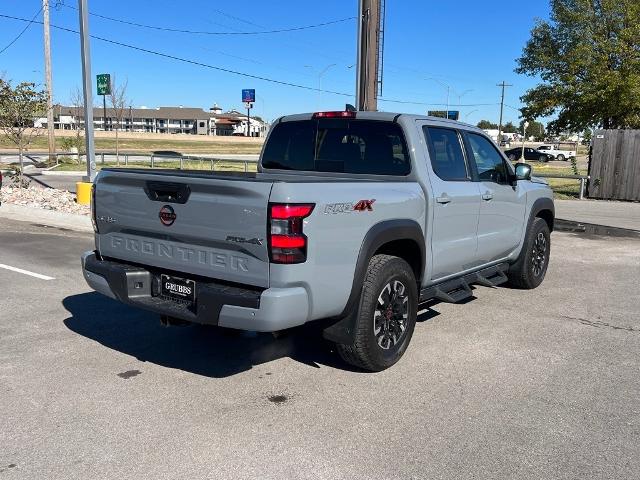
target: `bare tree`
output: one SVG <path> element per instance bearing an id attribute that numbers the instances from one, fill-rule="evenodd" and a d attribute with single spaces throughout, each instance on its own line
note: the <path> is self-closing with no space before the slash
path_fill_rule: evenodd
<path id="1" fill-rule="evenodd" d="M 34 128 L 33 124 L 35 119 L 46 115 L 48 95 L 46 91 L 37 89 L 35 83 L 23 82 L 13 87 L 10 82 L 0 78 L 0 131 L 5 137 L 16 145 L 19 151 L 19 162 L 20 166 L 19 177 L 19 186 L 23 187 L 23 172 L 24 168 L 23 155 L 25 150 L 35 138 L 44 134 L 44 129 Z"/>
<path id="2" fill-rule="evenodd" d="M 114 75 L 114 80 L 112 81 L 111 90 L 109 97 L 114 116 L 115 124 L 116 155 L 118 167 L 120 165 L 119 154 L 119 142 L 118 133 L 123 121 L 126 109 L 130 102 L 126 95 L 128 83 L 126 79 L 122 84 L 118 85 L 116 84 Z"/>
<path id="3" fill-rule="evenodd" d="M 84 103 L 83 94 L 77 85 L 72 91 L 70 97 L 72 105 L 71 111 L 75 124 L 75 132 L 73 146 L 77 149 L 78 155 L 78 163 L 81 163 L 81 157 L 84 153 L 85 142 L 84 141 L 84 127 L 81 119 L 84 119 Z"/>

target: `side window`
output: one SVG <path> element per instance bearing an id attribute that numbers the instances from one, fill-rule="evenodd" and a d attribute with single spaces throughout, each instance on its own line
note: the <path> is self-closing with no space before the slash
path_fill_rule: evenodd
<path id="1" fill-rule="evenodd" d="M 490 141 L 481 135 L 471 133 L 467 133 L 467 137 L 474 157 L 478 172 L 479 179 L 482 181 L 490 181 L 498 183 L 507 183 L 508 179 L 508 173 L 506 165 L 502 157 Z"/>
<path id="2" fill-rule="evenodd" d="M 459 136 L 457 131 L 451 129 L 438 127 L 423 127 L 423 129 L 428 141 L 432 167 L 437 176 L 443 180 L 452 181 L 468 181 L 469 177 L 465 160 Z"/>

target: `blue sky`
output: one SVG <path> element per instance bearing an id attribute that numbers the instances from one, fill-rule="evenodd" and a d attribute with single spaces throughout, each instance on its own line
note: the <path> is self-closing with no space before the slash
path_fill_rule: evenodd
<path id="1" fill-rule="evenodd" d="M 514 85 L 507 89 L 505 104 L 520 107 L 519 97 L 536 83 L 536 79 L 514 74 L 515 60 L 520 54 L 536 18 L 549 18 L 548 0 L 513 1 L 509 0 L 388 0 L 385 45 L 384 98 L 434 105 L 379 103 L 379 110 L 424 113 L 429 109 L 443 109 L 446 101 L 446 84 L 450 86 L 450 105 L 460 104 L 461 117 L 473 124 L 483 118 L 498 122 L 500 89 L 495 85 L 503 80 Z M 331 65 L 322 77 L 321 88 L 351 95 L 354 91 L 356 27 L 354 19 L 322 27 L 293 32 L 259 35 L 200 35 L 161 31 L 127 25 L 92 16 L 90 22 L 90 34 L 228 69 L 296 84 L 319 87 L 318 72 Z M 225 109 L 242 108 L 241 88 L 255 88 L 258 98 L 253 113 L 272 119 L 283 114 L 305 111 L 342 109 L 346 102 L 353 103 L 353 97 L 314 92 L 239 76 L 151 55 L 92 39 L 92 73 L 111 73 L 118 81 L 126 78 L 131 105 L 149 107 L 179 105 L 208 108 L 215 102 Z M 353 17 L 357 12 L 357 0 L 325 0 L 321 2 L 287 0 L 227 2 L 207 0 L 176 1 L 164 0 L 89 0 L 90 12 L 138 23 L 180 29 L 222 32 L 252 32 L 310 25 Z M 17 42 L 0 55 L 0 71 L 14 81 L 43 81 L 42 25 L 33 24 Z M 52 28 L 54 101 L 68 104 L 71 90 L 82 84 L 78 35 Z M 51 16 L 51 24 L 78 30 L 77 0 L 50 0 L 52 5 Z M 1 0 L 0 14 L 31 19 L 40 7 L 41 0 Z M 24 23 L 0 17 L 0 51 L 25 27 Z M 517 121 L 519 113 L 513 108 L 505 107 L 505 120 Z"/>

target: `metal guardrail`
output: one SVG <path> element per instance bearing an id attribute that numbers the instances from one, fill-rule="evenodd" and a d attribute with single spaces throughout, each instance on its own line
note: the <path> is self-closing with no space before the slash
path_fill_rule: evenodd
<path id="1" fill-rule="evenodd" d="M 533 173 L 534 178 L 535 177 L 559 179 L 579 180 L 580 184 L 579 199 L 584 199 L 585 188 L 586 186 L 586 182 L 590 177 L 587 175 L 559 175 L 539 173 Z"/>
<path id="2" fill-rule="evenodd" d="M 244 172 L 249 172 L 249 165 L 256 166 L 258 160 L 230 158 L 226 158 L 222 155 L 218 157 L 205 157 L 185 155 L 159 155 L 128 152 L 119 154 L 120 161 L 120 165 L 126 167 L 138 165 L 142 167 L 157 168 L 161 168 L 168 163 L 177 163 L 179 169 L 184 169 L 185 165 L 191 162 L 198 162 L 201 166 L 210 164 L 210 171 L 216 171 L 221 164 L 242 164 Z M 113 166 L 118 163 L 118 157 L 115 153 L 109 152 L 96 152 L 96 165 Z M 83 158 L 78 159 L 78 154 L 74 152 L 59 152 L 52 155 L 56 162 L 53 166 L 60 164 L 59 160 L 62 158 L 72 158 L 77 162 L 79 169 L 84 168 L 85 162 Z M 38 153 L 36 154 L 24 154 L 31 159 L 37 159 L 45 163 L 50 157 L 48 153 Z M 0 154 L 0 163 L 2 163 L 3 158 L 10 157 L 13 161 L 18 154 Z"/>

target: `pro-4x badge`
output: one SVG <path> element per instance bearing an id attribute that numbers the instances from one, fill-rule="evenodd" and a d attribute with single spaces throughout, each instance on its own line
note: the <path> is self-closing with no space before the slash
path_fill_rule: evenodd
<path id="1" fill-rule="evenodd" d="M 354 211 L 360 212 L 365 211 L 373 211 L 373 205 L 376 199 L 371 199 L 369 200 L 361 200 L 355 203 L 339 203 L 327 204 L 324 209 L 324 214 L 331 214 L 350 213 Z"/>
<path id="2" fill-rule="evenodd" d="M 374 199 L 370 199 L 372 200 L 361 200 L 355 204 L 355 205 L 353 209 L 356 211 L 373 211 L 373 204 L 376 200 Z"/>

